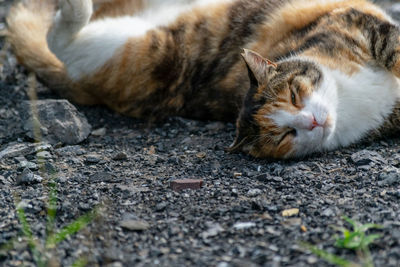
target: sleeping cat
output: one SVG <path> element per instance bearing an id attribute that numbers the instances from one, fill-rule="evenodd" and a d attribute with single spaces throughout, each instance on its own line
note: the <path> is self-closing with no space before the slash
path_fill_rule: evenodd
<path id="1" fill-rule="evenodd" d="M 237 135 L 230 151 L 242 151 L 255 157 L 290 158 L 350 145 L 373 133 L 393 132 L 400 127 L 400 107 L 397 103 L 400 97 L 400 30 L 390 17 L 373 4 L 363 0 L 217 0 L 176 1 L 156 0 L 117 0 L 100 3 L 94 12 L 92 0 L 59 0 L 58 11 L 53 0 L 27 0 L 15 5 L 8 16 L 8 38 L 19 61 L 60 94 L 77 103 L 86 105 L 103 104 L 120 113 L 139 118 L 158 120 L 170 115 L 201 119 L 237 121 Z"/>

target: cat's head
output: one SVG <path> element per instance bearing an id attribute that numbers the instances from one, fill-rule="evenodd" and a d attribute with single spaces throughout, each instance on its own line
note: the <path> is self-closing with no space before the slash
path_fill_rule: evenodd
<path id="1" fill-rule="evenodd" d="M 311 61 L 296 59 L 287 60 L 276 64 L 249 50 L 244 50 L 243 57 L 247 65 L 250 79 L 250 88 L 244 101 L 237 123 L 237 133 L 235 142 L 231 146 L 230 151 L 242 151 L 256 157 L 277 158 L 288 158 L 306 155 L 316 151 L 320 151 L 327 147 L 328 141 L 332 136 L 336 123 L 336 112 L 337 100 L 335 84 L 326 77 L 320 67 Z"/>

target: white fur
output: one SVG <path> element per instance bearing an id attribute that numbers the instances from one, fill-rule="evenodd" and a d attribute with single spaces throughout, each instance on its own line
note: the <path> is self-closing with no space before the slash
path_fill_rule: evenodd
<path id="1" fill-rule="evenodd" d="M 293 141 L 293 155 L 300 156 L 319 151 L 334 149 L 343 146 L 348 146 L 366 136 L 370 131 L 378 128 L 383 124 L 384 120 L 392 111 L 395 104 L 400 98 L 400 84 L 398 79 L 391 73 L 380 67 L 369 66 L 361 68 L 360 72 L 350 76 L 339 71 L 320 66 L 323 72 L 323 80 L 321 86 L 311 94 L 309 98 L 304 100 L 305 107 L 295 115 L 281 110 L 269 116 L 279 127 L 290 127 L 296 129 L 297 134 Z M 310 127 L 314 118 L 322 127 Z"/>
<path id="2" fill-rule="evenodd" d="M 363 137 L 370 131 L 378 128 L 383 124 L 384 120 L 392 111 L 395 104 L 400 98 L 400 84 L 398 79 L 391 73 L 380 67 L 368 66 L 361 69 L 361 71 L 350 77 L 338 71 L 330 71 L 330 75 L 334 78 L 336 82 L 338 95 L 337 118 L 335 134 L 324 143 L 324 148 L 331 149 L 340 146 L 346 146 L 359 140 Z"/>
<path id="3" fill-rule="evenodd" d="M 53 26 L 48 35 L 47 39 L 50 50 L 65 64 L 68 73 L 71 79 L 76 81 L 87 75 L 91 74 L 106 64 L 113 56 L 126 42 L 130 38 L 143 36 L 150 30 L 163 25 L 168 25 L 174 21 L 182 14 L 194 8 L 201 7 L 211 4 L 234 1 L 235 0 L 180 0 L 176 1 L 168 0 L 150 0 L 146 3 L 149 8 L 135 16 L 103 19 L 88 23 L 90 17 L 92 13 L 92 4 L 91 0 L 71 0 L 67 1 L 62 1 L 61 9 L 55 17 Z"/>

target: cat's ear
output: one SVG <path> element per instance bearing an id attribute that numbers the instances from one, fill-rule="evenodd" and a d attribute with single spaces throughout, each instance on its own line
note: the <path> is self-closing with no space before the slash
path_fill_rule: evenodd
<path id="1" fill-rule="evenodd" d="M 245 61 L 249 71 L 249 76 L 252 83 L 264 84 L 268 81 L 268 77 L 274 72 L 277 67 L 277 64 L 269 60 L 262 57 L 262 56 L 255 52 L 247 49 L 243 49 L 243 53 L 241 54 Z"/>

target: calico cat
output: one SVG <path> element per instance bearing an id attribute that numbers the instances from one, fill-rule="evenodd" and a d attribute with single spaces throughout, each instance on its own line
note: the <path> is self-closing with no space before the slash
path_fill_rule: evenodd
<path id="1" fill-rule="evenodd" d="M 387 14 L 370 2 L 362 0 L 217 0 L 174 1 L 160 0 L 116 0 L 100 4 L 94 12 L 92 0 L 59 0 L 58 12 L 54 0 L 27 0 L 13 6 L 7 18 L 8 38 L 19 61 L 60 94 L 77 103 L 86 105 L 103 104 L 120 113 L 139 118 L 158 120 L 172 115 L 200 119 L 237 121 L 237 135 L 230 151 L 242 151 L 255 157 L 290 158 L 350 145 L 373 133 L 395 132 L 400 127 L 400 84 L 400 29 Z"/>

